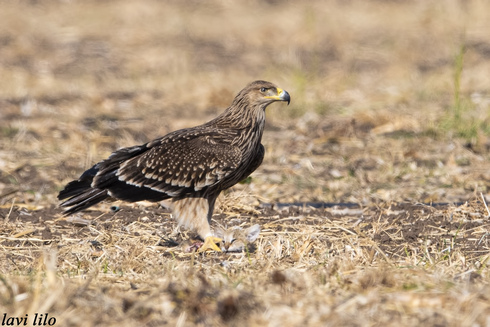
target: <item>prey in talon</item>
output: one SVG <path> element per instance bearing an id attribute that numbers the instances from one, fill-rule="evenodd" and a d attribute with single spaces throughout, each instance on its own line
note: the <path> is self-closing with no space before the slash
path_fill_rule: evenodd
<path id="1" fill-rule="evenodd" d="M 215 234 L 219 237 L 223 239 L 220 245 L 223 252 L 237 252 L 250 251 L 252 248 L 252 243 L 257 239 L 259 235 L 261 230 L 260 225 L 256 224 L 248 228 L 236 227 L 225 229 L 221 227 L 217 227 Z"/>

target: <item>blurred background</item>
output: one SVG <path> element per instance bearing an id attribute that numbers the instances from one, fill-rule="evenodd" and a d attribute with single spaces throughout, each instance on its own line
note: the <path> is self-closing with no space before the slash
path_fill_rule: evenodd
<path id="1" fill-rule="evenodd" d="M 2 1 L 0 13 L 0 205 L 10 205 L 13 200 L 35 206 L 57 203 L 55 197 L 61 186 L 119 147 L 142 143 L 176 129 L 203 123 L 222 112 L 241 88 L 255 79 L 269 80 L 291 93 L 292 105 L 274 104 L 267 109 L 268 121 L 263 141 L 267 152 L 264 163 L 249 182 L 234 189 L 242 198 L 251 195 L 250 203 L 303 201 L 372 203 L 378 201 L 448 202 L 465 200 L 487 190 L 490 177 L 488 166 L 490 91 L 490 2 L 481 0 L 408 1 L 219 1 Z"/>

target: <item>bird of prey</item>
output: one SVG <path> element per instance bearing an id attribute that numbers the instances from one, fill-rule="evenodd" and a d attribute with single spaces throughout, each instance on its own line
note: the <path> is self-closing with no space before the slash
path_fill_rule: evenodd
<path id="1" fill-rule="evenodd" d="M 58 196 L 58 200 L 65 200 L 60 206 L 68 208 L 63 215 L 70 215 L 92 206 L 109 197 L 130 202 L 145 200 L 155 202 L 167 200 L 178 224 L 196 232 L 204 241 L 198 252 L 209 250 L 221 251 L 217 245 L 221 240 L 212 234 L 210 224 L 216 200 L 221 191 L 229 188 L 249 176 L 262 162 L 265 150 L 261 142 L 265 121 L 265 108 L 275 101 L 286 101 L 289 105 L 290 99 L 288 92 L 267 81 L 254 81 L 241 90 L 227 109 L 215 119 L 198 126 L 175 131 L 145 144 L 118 149 L 107 158 L 84 172 L 78 179 L 68 183 Z"/>

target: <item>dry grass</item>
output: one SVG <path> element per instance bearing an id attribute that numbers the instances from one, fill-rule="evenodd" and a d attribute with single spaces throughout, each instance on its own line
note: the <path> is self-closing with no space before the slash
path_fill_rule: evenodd
<path id="1" fill-rule="evenodd" d="M 490 35 L 489 4 L 485 1 L 355 1 L 283 2 L 78 1 L 3 2 L 0 17 L 0 215 L 0 314 L 31 319 L 39 312 L 56 318 L 56 326 L 214 325 L 485 326 L 490 322 L 488 252 L 489 213 L 483 202 L 489 186 Z M 236 92 L 248 82 L 259 78 L 269 80 L 291 92 L 292 106 L 270 106 L 264 141 L 267 158 L 248 184 L 237 185 L 221 199 L 214 225 L 262 225 L 262 232 L 252 253 L 199 255 L 184 253 L 171 245 L 194 236 L 186 231 L 177 231 L 167 212 L 154 206 L 120 204 L 121 210 L 113 214 L 108 203 L 69 220 L 61 219 L 55 195 L 63 185 L 116 148 L 141 143 L 172 130 L 204 122 L 227 106 Z M 321 208 L 277 205 L 306 202 L 354 203 L 358 205 Z M 427 206 L 433 202 L 449 205 Z"/>

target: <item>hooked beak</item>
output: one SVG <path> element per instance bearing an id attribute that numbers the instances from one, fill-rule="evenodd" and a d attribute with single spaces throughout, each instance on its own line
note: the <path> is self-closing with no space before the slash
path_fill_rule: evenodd
<path id="1" fill-rule="evenodd" d="M 280 88 L 277 88 L 277 95 L 273 96 L 269 96 L 265 98 L 268 98 L 273 99 L 279 101 L 287 101 L 287 102 L 289 106 L 290 100 L 290 96 L 288 92 Z"/>

